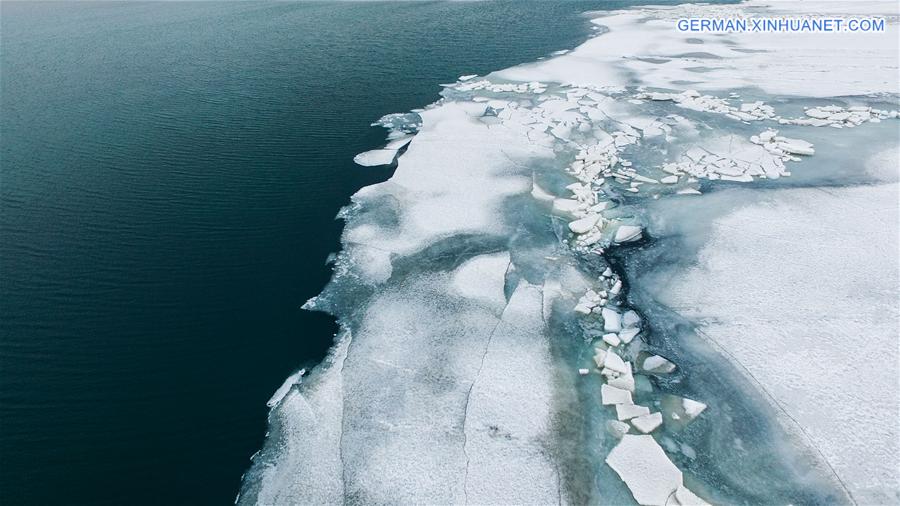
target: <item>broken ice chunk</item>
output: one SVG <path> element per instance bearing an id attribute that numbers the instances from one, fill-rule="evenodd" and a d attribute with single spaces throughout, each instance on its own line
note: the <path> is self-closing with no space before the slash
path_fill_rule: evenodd
<path id="1" fill-rule="evenodd" d="M 634 376 L 630 373 L 624 373 L 619 376 L 615 378 L 610 378 L 607 382 L 607 384 L 614 387 L 623 389 L 633 393 L 635 392 L 635 381 Z"/>
<path id="2" fill-rule="evenodd" d="M 678 431 L 682 429 L 700 415 L 708 407 L 704 403 L 674 395 L 665 395 L 661 400 L 661 410 L 668 428 Z"/>
<path id="3" fill-rule="evenodd" d="M 353 159 L 356 164 L 363 166 L 369 166 L 388 165 L 392 163 L 397 152 L 397 149 L 375 149 L 358 154 Z"/>
<path id="4" fill-rule="evenodd" d="M 650 412 L 649 408 L 643 406 L 631 404 L 616 404 L 616 411 L 618 420 L 623 421 L 628 420 L 635 417 L 649 414 Z"/>
<path id="5" fill-rule="evenodd" d="M 815 152 L 811 143 L 798 139 L 783 138 L 783 140 L 778 140 L 777 145 L 780 149 L 788 153 L 803 155 L 813 155 Z"/>
<path id="6" fill-rule="evenodd" d="M 573 310 L 578 313 L 586 315 L 590 314 L 592 310 L 596 305 L 591 303 L 588 301 L 579 301 L 579 303 L 575 306 Z"/>
<path id="7" fill-rule="evenodd" d="M 640 318 L 638 314 L 633 310 L 629 310 L 624 313 L 622 317 L 622 326 L 625 328 L 630 328 L 637 327 L 640 323 Z"/>
<path id="8" fill-rule="evenodd" d="M 553 210 L 560 213 L 565 214 L 571 214 L 579 208 L 580 204 L 577 200 L 569 199 L 558 198 L 553 201 Z"/>
<path id="9" fill-rule="evenodd" d="M 619 339 L 626 344 L 629 344 L 640 331 L 640 329 L 636 328 L 629 328 L 621 331 L 618 335 Z"/>
<path id="10" fill-rule="evenodd" d="M 630 372 L 630 368 L 615 352 L 611 350 L 607 350 L 604 362 L 604 367 L 609 369 L 618 373 L 626 373 Z"/>
<path id="11" fill-rule="evenodd" d="M 599 214 L 595 214 L 570 222 L 568 225 L 569 229 L 574 233 L 581 234 L 588 232 L 598 223 L 601 217 Z"/>
<path id="12" fill-rule="evenodd" d="M 604 384 L 601 387 L 601 401 L 603 405 L 632 404 L 631 392 Z"/>
<path id="13" fill-rule="evenodd" d="M 603 368 L 605 361 L 605 357 L 607 352 L 603 349 L 597 348 L 594 355 L 593 359 L 595 363 L 598 368 Z"/>
<path id="14" fill-rule="evenodd" d="M 621 280 L 616 280 L 612 287 L 610 288 L 609 292 L 614 295 L 616 295 L 620 292 L 622 285 L 622 284 Z"/>
<path id="15" fill-rule="evenodd" d="M 602 313 L 601 312 L 604 322 L 604 331 L 607 332 L 617 333 L 622 329 L 621 325 L 620 314 L 614 310 L 607 308 L 603 308 Z"/>
<path id="16" fill-rule="evenodd" d="M 642 505 L 665 505 L 675 490 L 682 486 L 682 473 L 669 459 L 663 450 L 651 435 L 632 435 L 626 434 L 606 458 L 606 462 L 620 477 L 628 487 L 637 502 Z"/>
<path id="17" fill-rule="evenodd" d="M 677 366 L 663 357 L 657 355 L 653 355 L 646 358 L 643 362 L 642 368 L 646 371 L 656 373 L 660 373 L 664 374 L 673 372 Z"/>
<path id="18" fill-rule="evenodd" d="M 684 398 L 682 402 L 683 408 L 686 415 L 693 419 L 700 415 L 707 407 L 707 405 L 701 402 L 692 400 L 690 399 Z"/>
<path id="19" fill-rule="evenodd" d="M 602 340 L 608 344 L 613 347 L 618 346 L 621 342 L 617 334 L 613 333 L 607 333 L 602 336 Z"/>
<path id="20" fill-rule="evenodd" d="M 640 239 L 642 232 L 641 227 L 630 225 L 622 225 L 616 231 L 614 240 L 618 243 L 631 242 Z"/>
<path id="21" fill-rule="evenodd" d="M 829 117 L 832 113 L 816 108 L 812 108 L 805 111 L 805 114 L 813 118 L 820 119 L 825 119 Z"/>
<path id="22" fill-rule="evenodd" d="M 655 412 L 653 413 L 640 416 L 630 419 L 632 425 L 642 433 L 647 434 L 653 431 L 661 425 L 663 420 L 661 412 Z"/>
<path id="23" fill-rule="evenodd" d="M 770 142 L 777 134 L 779 132 L 770 129 L 760 133 L 758 137 L 761 142 L 764 143 Z"/>

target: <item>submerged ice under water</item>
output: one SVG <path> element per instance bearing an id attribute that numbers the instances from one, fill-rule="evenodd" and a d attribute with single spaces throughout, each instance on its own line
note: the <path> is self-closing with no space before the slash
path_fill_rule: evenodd
<path id="1" fill-rule="evenodd" d="M 695 332 L 695 322 L 631 285 L 651 266 L 679 265 L 707 239 L 706 227 L 690 227 L 758 201 L 770 189 L 800 186 L 861 184 L 874 181 L 858 160 L 897 148 L 897 83 L 854 84 L 849 70 L 801 98 L 790 79 L 747 74 L 762 56 L 738 51 L 741 42 L 711 37 L 703 51 L 752 55 L 725 68 L 696 75 L 691 87 L 678 87 L 699 57 L 673 30 L 655 35 L 668 45 L 629 49 L 623 63 L 619 41 L 706 6 L 621 12 L 595 21 L 612 28 L 579 48 L 539 63 L 482 77 L 465 76 L 445 89 L 442 100 L 416 113 L 385 118 L 391 145 L 359 157 L 360 164 L 398 162 L 392 179 L 359 191 L 342 215 L 347 224 L 331 284 L 305 307 L 337 315 L 342 331 L 328 360 L 274 400 L 269 438 L 246 475 L 239 503 L 430 503 L 534 503 L 671 504 L 852 503 L 854 486 L 808 438 L 802 425 L 788 420 L 735 363 Z M 680 243 L 656 239 L 668 220 L 677 221 Z M 756 188 L 737 199 L 715 198 L 742 184 Z M 833 63 L 824 56 L 802 60 L 807 71 Z M 865 144 L 853 143 L 853 158 L 839 148 L 864 131 Z M 885 63 L 875 57 L 877 76 L 896 68 L 896 58 Z M 863 43 L 858 53 L 872 54 Z"/>

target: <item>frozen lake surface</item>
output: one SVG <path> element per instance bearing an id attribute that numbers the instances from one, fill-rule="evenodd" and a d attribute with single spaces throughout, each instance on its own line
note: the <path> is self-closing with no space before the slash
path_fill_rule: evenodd
<path id="1" fill-rule="evenodd" d="M 343 333 L 330 361 L 303 377 L 271 414 L 272 434 L 246 476 L 240 502 L 284 503 L 667 504 L 847 504 L 896 500 L 897 496 L 897 153 L 898 146 L 897 5 L 889 2 L 854 2 L 851 14 L 891 14 L 884 34 L 801 36 L 680 35 L 673 23 L 684 16 L 848 15 L 846 4 L 779 3 L 776 11 L 752 2 L 738 5 L 657 7 L 606 13 L 596 18 L 598 36 L 569 52 L 484 76 L 465 75 L 445 88 L 442 100 L 411 113 L 382 119 L 391 140 L 413 135 L 390 181 L 360 189 L 344 212 L 343 246 L 329 287 L 305 307 L 337 315 Z M 363 166 L 393 159 L 391 146 L 359 157 Z"/>
<path id="2" fill-rule="evenodd" d="M 647 284 L 662 303 L 700 325 L 701 334 L 723 350 L 763 390 L 791 424 L 795 424 L 835 470 L 858 504 L 886 504 L 897 501 L 898 424 L 898 349 L 897 345 L 898 299 L 898 185 L 894 183 L 837 188 L 803 188 L 766 192 L 760 202 L 748 205 L 713 221 L 708 242 L 700 249 L 695 267 L 673 273 L 668 283 Z"/>

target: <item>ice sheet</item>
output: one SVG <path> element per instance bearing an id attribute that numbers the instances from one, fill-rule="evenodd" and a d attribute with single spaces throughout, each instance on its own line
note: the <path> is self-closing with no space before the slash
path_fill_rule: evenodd
<path id="1" fill-rule="evenodd" d="M 550 504 L 559 502 L 561 495 L 559 488 L 560 480 L 554 460 L 547 450 L 551 432 L 552 378 L 549 342 L 544 333 L 541 308 L 542 295 L 539 289 L 523 281 L 516 289 L 498 324 L 491 334 L 481 367 L 468 400 L 465 422 L 467 468 L 466 473 L 466 502 L 474 504 Z"/>
<path id="2" fill-rule="evenodd" d="M 741 208 L 714 222 L 711 241 L 701 250 L 698 265 L 671 278 L 671 284 L 657 287 L 659 300 L 695 321 L 704 322 L 701 333 L 721 347 L 767 392 L 781 413 L 803 430 L 841 478 L 858 504 L 888 504 L 900 498 L 898 435 L 898 306 L 900 279 L 898 272 L 898 187 L 896 183 L 848 188 L 779 190 L 771 194 L 763 203 Z"/>

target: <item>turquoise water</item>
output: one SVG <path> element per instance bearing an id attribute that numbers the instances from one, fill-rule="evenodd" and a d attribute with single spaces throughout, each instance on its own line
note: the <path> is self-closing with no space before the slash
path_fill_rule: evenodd
<path id="1" fill-rule="evenodd" d="M 0 501 L 5 504 L 100 503 L 222 504 L 232 502 L 251 455 L 261 446 L 266 428 L 266 401 L 289 373 L 320 361 L 337 329 L 330 317 L 298 309 L 331 277 L 325 258 L 339 247 L 340 224 L 333 216 L 356 189 L 389 177 L 391 168 L 357 168 L 352 155 L 379 145 L 385 132 L 368 124 L 383 115 L 434 102 L 442 84 L 462 74 L 485 73 L 577 45 L 589 32 L 580 12 L 605 6 L 609 2 L 365 3 L 30 3 L 2 2 L 0 50 L 0 280 Z"/>

